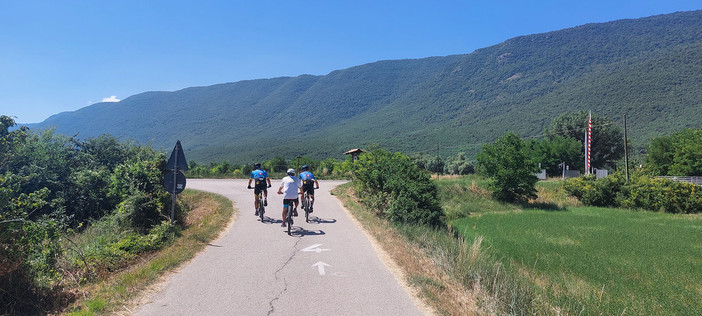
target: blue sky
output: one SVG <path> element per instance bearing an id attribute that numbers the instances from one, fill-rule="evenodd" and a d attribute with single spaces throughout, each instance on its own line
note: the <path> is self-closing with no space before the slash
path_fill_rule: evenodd
<path id="1" fill-rule="evenodd" d="M 512 37 L 557 30 L 584 24 L 702 9 L 702 1 L 679 0 L 503 1 L 387 1 L 383 0 L 325 1 L 177 1 L 34 1 L 0 0 L 0 114 L 14 116 L 19 123 L 39 122 L 56 113 L 75 110 L 114 96 L 119 100 L 146 91 L 173 91 L 188 87 L 246 80 L 306 74 L 323 75 L 335 70 L 377 61 L 470 53 L 477 49 L 497 44 Z"/>

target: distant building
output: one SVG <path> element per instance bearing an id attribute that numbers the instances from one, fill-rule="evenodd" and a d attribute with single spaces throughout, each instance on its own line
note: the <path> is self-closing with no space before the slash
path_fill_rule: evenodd
<path id="1" fill-rule="evenodd" d="M 347 155 L 351 155 L 354 162 L 358 160 L 358 156 L 362 153 L 366 151 L 359 148 L 356 149 L 353 149 L 348 151 L 343 154 Z"/>

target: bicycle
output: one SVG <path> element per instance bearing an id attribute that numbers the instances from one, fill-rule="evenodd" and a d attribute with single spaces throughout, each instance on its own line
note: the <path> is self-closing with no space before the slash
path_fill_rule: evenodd
<path id="1" fill-rule="evenodd" d="M 302 201 L 302 206 L 305 212 L 305 216 L 306 222 L 309 222 L 309 216 L 311 203 L 310 198 L 308 192 L 305 192 Z"/>
<path id="2" fill-rule="evenodd" d="M 308 191 L 306 189 L 305 191 L 302 200 L 302 208 L 304 209 L 306 222 L 309 222 L 309 215 L 312 211 L 312 204 L 310 196 Z M 319 190 L 319 187 L 314 188 Z"/>
<path id="3" fill-rule="evenodd" d="M 293 221 L 292 217 L 294 202 L 291 200 L 289 204 L 287 206 L 286 218 L 284 219 L 286 223 L 287 229 L 287 233 L 290 237 L 291 236 L 291 232 Z"/>
<path id="4" fill-rule="evenodd" d="M 259 217 L 262 223 L 264 220 L 264 216 L 265 210 L 264 201 L 263 192 L 259 192 L 258 196 L 257 194 L 258 204 L 258 208 L 257 212 Z"/>

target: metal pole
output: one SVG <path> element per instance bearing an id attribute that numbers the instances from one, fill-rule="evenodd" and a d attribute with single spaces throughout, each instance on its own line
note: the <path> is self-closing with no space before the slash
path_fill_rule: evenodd
<path id="1" fill-rule="evenodd" d="M 627 117 L 625 113 L 624 116 L 624 147 L 625 153 L 624 151 L 625 163 L 625 167 L 626 183 L 630 182 L 629 181 L 629 176 L 628 155 L 628 149 L 627 128 Z"/>
<path id="2" fill-rule="evenodd" d="M 592 124 L 591 111 L 589 112 L 588 121 L 588 149 L 587 147 L 588 153 L 587 163 L 588 169 L 588 174 L 592 173 L 591 159 L 592 137 Z"/>
<path id="3" fill-rule="evenodd" d="M 585 175 L 588 175 L 588 140 L 587 131 L 586 129 L 585 134 L 584 148 L 585 156 L 584 154 L 585 160 L 584 162 L 585 166 Z"/>
<path id="4" fill-rule="evenodd" d="M 172 203 L 170 221 L 172 225 L 174 218 L 174 213 L 175 205 L 177 201 L 177 196 L 176 192 L 177 184 L 178 162 L 179 150 L 178 146 L 175 146 L 174 153 L 175 153 L 174 170 L 173 184 Z"/>

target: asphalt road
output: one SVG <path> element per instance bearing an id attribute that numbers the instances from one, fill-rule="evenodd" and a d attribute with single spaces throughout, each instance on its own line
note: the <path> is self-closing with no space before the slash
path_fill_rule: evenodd
<path id="1" fill-rule="evenodd" d="M 321 181 L 310 223 L 305 223 L 303 211 L 295 219 L 293 236 L 289 236 L 281 225 L 282 197 L 275 194 L 281 180 L 272 180 L 264 222 L 254 215 L 253 191 L 246 188 L 247 180 L 192 180 L 187 182 L 188 188 L 218 193 L 232 200 L 239 211 L 237 220 L 220 239 L 214 241 L 189 264 L 169 279 L 161 292 L 155 294 L 134 312 L 138 315 L 422 315 L 422 311 L 382 261 L 366 236 L 352 221 L 336 199 L 328 191 L 343 181 Z"/>

